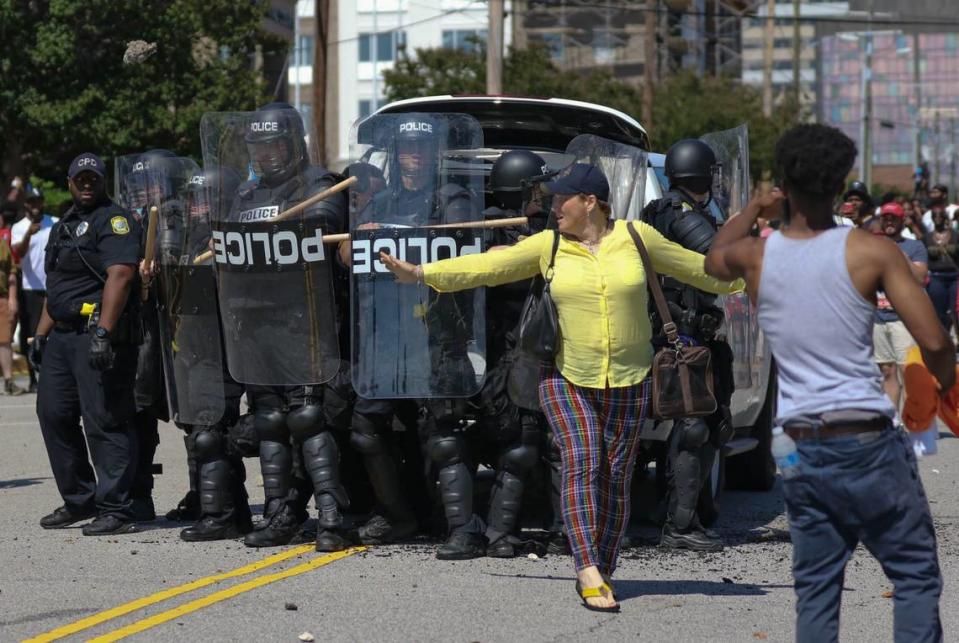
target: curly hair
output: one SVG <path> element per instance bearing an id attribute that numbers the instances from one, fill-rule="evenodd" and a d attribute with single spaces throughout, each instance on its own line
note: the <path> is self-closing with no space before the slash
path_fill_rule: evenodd
<path id="1" fill-rule="evenodd" d="M 812 195 L 831 198 L 841 191 L 846 177 L 852 168 L 857 155 L 856 144 L 839 129 L 819 124 L 803 124 L 788 130 L 776 143 L 774 159 L 776 176 L 790 188 Z"/>

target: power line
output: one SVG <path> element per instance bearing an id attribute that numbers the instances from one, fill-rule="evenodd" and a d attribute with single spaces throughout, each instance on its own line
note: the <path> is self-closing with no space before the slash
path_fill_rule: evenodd
<path id="1" fill-rule="evenodd" d="M 837 15 L 835 16 L 799 16 L 798 21 L 807 23 L 840 24 L 860 24 L 874 26 L 882 26 L 886 25 L 895 27 L 914 26 L 946 27 L 951 26 L 959 27 L 959 21 L 933 18 L 906 18 L 875 16 L 853 16 Z M 653 7 L 648 7 L 644 5 L 622 4 L 610 4 L 603 2 L 578 2 L 569 8 L 616 9 L 623 9 L 639 12 L 649 12 L 672 15 L 711 17 L 715 14 L 706 11 L 684 10 L 671 10 L 667 8 Z M 787 23 L 791 23 L 798 19 L 791 15 L 771 16 L 750 12 L 737 13 L 731 12 L 720 17 L 729 18 L 754 19 L 764 21 L 770 18 Z M 539 12 L 551 12 L 540 8 Z"/>
<path id="2" fill-rule="evenodd" d="M 374 35 L 393 33 L 404 30 L 409 27 L 427 23 L 439 20 L 449 15 L 464 13 L 470 10 L 477 0 L 470 0 L 466 6 L 455 9 L 446 10 L 436 15 L 421 19 L 416 21 L 405 23 L 389 29 L 379 30 L 376 32 L 329 42 L 332 45 L 349 42 L 358 41 L 363 37 L 368 37 Z"/>

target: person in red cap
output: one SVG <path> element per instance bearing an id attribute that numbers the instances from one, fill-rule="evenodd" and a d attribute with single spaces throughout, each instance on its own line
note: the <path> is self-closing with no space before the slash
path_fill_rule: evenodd
<path id="1" fill-rule="evenodd" d="M 900 404 L 902 371 L 909 350 L 915 346 L 915 342 L 884 293 L 880 291 L 877 295 L 876 321 L 873 334 L 876 361 L 880 367 L 883 378 L 883 389 L 898 409 Z M 925 284 L 928 276 L 928 252 L 923 242 L 901 236 L 905 223 L 905 211 L 899 203 L 891 202 L 882 206 L 880 210 L 878 234 L 882 234 L 896 243 L 909 260 L 912 273 L 920 284 Z"/>

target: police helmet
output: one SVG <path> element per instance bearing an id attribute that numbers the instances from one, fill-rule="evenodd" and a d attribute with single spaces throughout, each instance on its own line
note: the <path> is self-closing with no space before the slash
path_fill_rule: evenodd
<path id="1" fill-rule="evenodd" d="M 252 163 L 253 172 L 268 183 L 277 184 L 289 179 L 303 162 L 308 160 L 304 126 L 300 115 L 294 107 L 284 102 L 272 102 L 257 110 L 246 126 L 245 139 Z"/>
<path id="2" fill-rule="evenodd" d="M 679 179 L 707 179 L 711 181 L 717 161 L 715 154 L 709 145 L 699 139 L 683 139 L 671 146 L 666 155 L 664 171 L 666 176 L 672 181 Z"/>
<path id="3" fill-rule="evenodd" d="M 843 199 L 847 201 L 850 196 L 859 196 L 863 201 L 867 203 L 871 202 L 871 198 L 867 188 L 863 182 L 857 180 L 850 183 L 848 188 L 843 195 Z"/>
<path id="4" fill-rule="evenodd" d="M 528 150 L 512 150 L 501 155 L 492 166 L 489 181 L 489 188 L 497 205 L 505 210 L 522 211 L 532 198 L 532 191 L 536 177 L 545 178 L 549 171 L 544 159 L 538 155 Z"/>
<path id="5" fill-rule="evenodd" d="M 192 217 L 204 217 L 210 215 L 211 205 L 216 198 L 228 200 L 232 198 L 241 182 L 240 176 L 230 168 L 226 167 L 213 166 L 198 171 L 191 176 L 186 190 L 189 213 Z"/>
<path id="6" fill-rule="evenodd" d="M 181 185 L 185 177 L 181 176 L 182 172 L 180 159 L 171 151 L 163 149 L 154 149 L 141 154 L 134 163 L 129 175 L 126 180 L 126 205 L 133 208 L 143 207 L 149 203 L 172 198 Z"/>

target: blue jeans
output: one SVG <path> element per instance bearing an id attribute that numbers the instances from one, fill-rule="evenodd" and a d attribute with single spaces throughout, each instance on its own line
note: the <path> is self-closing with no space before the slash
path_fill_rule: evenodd
<path id="1" fill-rule="evenodd" d="M 927 287 L 927 291 L 941 323 L 948 333 L 952 323 L 952 317 L 957 306 L 957 285 L 959 285 L 959 274 L 953 273 L 932 272 Z"/>
<path id="2" fill-rule="evenodd" d="M 820 440 L 797 440 L 800 457 L 800 475 L 784 482 L 784 492 L 793 545 L 793 571 L 797 601 L 797 642 L 821 643 L 838 640 L 840 604 L 846 563 L 860 541 L 875 557 L 894 586 L 894 633 L 896 643 L 939 642 L 943 638 L 938 605 L 942 587 L 933 523 L 911 446 L 903 431 L 889 429 L 885 431 Z"/>

